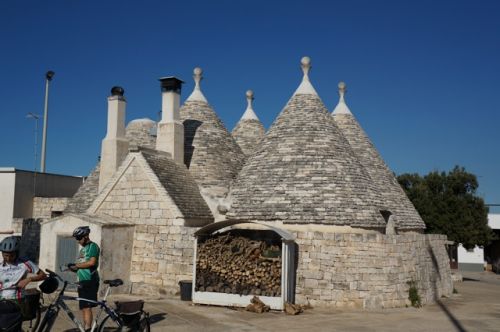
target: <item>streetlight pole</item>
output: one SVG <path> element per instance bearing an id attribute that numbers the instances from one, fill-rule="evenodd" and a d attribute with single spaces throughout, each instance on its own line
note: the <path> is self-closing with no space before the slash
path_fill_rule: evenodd
<path id="1" fill-rule="evenodd" d="M 30 112 L 25 116 L 28 118 L 33 119 L 35 120 L 34 145 L 34 172 L 38 171 L 37 170 L 37 155 L 38 135 L 38 125 L 39 115 L 31 112 Z"/>
<path id="2" fill-rule="evenodd" d="M 47 71 L 46 76 L 45 74 L 46 79 L 45 98 L 44 116 L 43 129 L 42 143 L 41 158 L 40 172 L 45 174 L 46 147 L 46 137 L 47 133 L 48 115 L 48 107 L 49 87 L 49 83 L 52 79 L 55 74 L 53 71 Z"/>

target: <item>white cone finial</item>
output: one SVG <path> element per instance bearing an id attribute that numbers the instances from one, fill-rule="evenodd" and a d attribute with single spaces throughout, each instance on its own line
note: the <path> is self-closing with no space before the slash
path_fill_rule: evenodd
<path id="1" fill-rule="evenodd" d="M 308 57 L 306 56 L 301 59 L 301 66 L 304 74 L 304 78 L 308 80 L 309 79 L 308 77 L 309 71 L 311 68 L 311 59 Z"/>
<path id="2" fill-rule="evenodd" d="M 246 94 L 247 102 L 247 106 L 248 104 L 247 108 L 252 109 L 252 104 L 254 97 L 253 97 L 254 95 L 252 90 L 247 90 Z"/>
<path id="3" fill-rule="evenodd" d="M 186 101 L 200 101 L 207 102 L 206 98 L 205 97 L 201 91 L 200 83 L 203 78 L 202 75 L 203 72 L 201 68 L 197 67 L 193 70 L 193 78 L 195 82 L 195 86 L 193 91 Z"/>
<path id="4" fill-rule="evenodd" d="M 311 59 L 306 56 L 301 59 L 301 65 L 303 73 L 303 79 L 301 83 L 297 89 L 294 94 L 310 94 L 317 95 L 316 91 L 310 82 L 309 77 L 309 72 L 311 68 Z"/>
<path id="5" fill-rule="evenodd" d="M 253 109 L 253 105 L 254 95 L 252 90 L 248 90 L 246 93 L 247 104 L 247 108 L 244 113 L 241 119 L 242 120 L 259 120 L 255 113 Z"/>
<path id="6" fill-rule="evenodd" d="M 349 109 L 345 101 L 344 97 L 347 90 L 346 85 L 344 82 L 339 82 L 338 86 L 339 96 L 339 101 L 333 112 L 333 114 L 352 114 Z"/>

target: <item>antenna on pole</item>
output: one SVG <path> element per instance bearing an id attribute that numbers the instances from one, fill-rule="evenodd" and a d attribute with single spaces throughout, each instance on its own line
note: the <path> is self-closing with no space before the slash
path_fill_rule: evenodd
<path id="1" fill-rule="evenodd" d="M 26 118 L 33 119 L 35 120 L 34 140 L 34 170 L 36 173 L 37 169 L 37 157 L 38 151 L 37 153 L 38 137 L 38 125 L 39 115 L 31 112 L 29 112 L 26 116 Z"/>
<path id="2" fill-rule="evenodd" d="M 35 198 L 36 194 L 36 181 L 37 167 L 38 141 L 38 127 L 39 115 L 31 112 L 29 112 L 26 116 L 26 118 L 33 119 L 35 120 L 34 141 L 34 167 L 33 188 L 33 195 Z"/>

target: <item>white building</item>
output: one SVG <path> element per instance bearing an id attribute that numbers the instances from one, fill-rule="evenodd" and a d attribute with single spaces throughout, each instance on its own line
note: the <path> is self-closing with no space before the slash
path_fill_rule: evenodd
<path id="1" fill-rule="evenodd" d="M 478 271 L 476 272 L 484 271 L 485 265 L 487 263 L 492 263 L 486 261 L 491 260 L 495 260 L 495 258 L 491 257 L 487 260 L 488 251 L 493 251 L 490 255 L 492 254 L 496 257 L 498 257 L 498 248 L 496 251 L 492 248 L 489 250 L 485 250 L 485 248 L 477 246 L 473 249 L 469 250 L 465 249 L 460 243 L 457 249 L 458 264 L 458 268 L 462 271 Z M 500 231 L 500 214 L 488 214 L 488 224 L 492 230 Z M 494 243 L 488 247 L 495 247 L 495 243 Z"/>

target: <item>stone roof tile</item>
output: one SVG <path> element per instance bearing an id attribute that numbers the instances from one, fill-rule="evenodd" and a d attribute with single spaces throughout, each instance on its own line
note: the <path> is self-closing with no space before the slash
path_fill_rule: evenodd
<path id="1" fill-rule="evenodd" d="M 264 127 L 256 115 L 253 109 L 252 103 L 253 99 L 253 92 L 249 89 L 246 94 L 248 106 L 244 113 L 242 117 L 233 130 L 231 134 L 245 155 L 248 156 L 252 154 L 259 144 L 265 133 L 265 129 Z"/>
<path id="2" fill-rule="evenodd" d="M 183 121 L 185 137 L 185 164 L 198 185 L 215 197 L 224 198 L 228 193 L 230 184 L 237 175 L 241 168 L 244 162 L 244 155 L 239 146 L 216 114 L 211 106 L 205 101 L 198 98 L 191 98 L 186 101 L 180 110 L 181 121 Z"/>
<path id="3" fill-rule="evenodd" d="M 408 198 L 399 184 L 394 174 L 386 164 L 371 141 L 350 111 L 346 112 L 347 106 L 344 100 L 345 85 L 339 85 L 340 91 L 340 101 L 333 113 L 333 117 L 337 125 L 349 143 L 353 151 L 357 158 L 364 167 L 378 188 L 387 207 L 396 217 L 396 226 L 400 229 L 425 229 L 425 224 L 411 202 Z"/>
<path id="4" fill-rule="evenodd" d="M 100 170 L 100 161 L 88 176 L 85 181 L 80 187 L 75 194 L 69 201 L 67 206 L 64 212 L 73 213 L 82 213 L 87 210 L 98 195 L 99 178 Z"/>
<path id="5" fill-rule="evenodd" d="M 156 145 L 156 132 L 157 126 L 156 122 L 152 120 L 147 118 L 141 119 L 136 119 L 129 122 L 126 128 L 126 137 L 129 141 L 129 146 L 139 146 L 148 148 L 155 149 Z"/>
<path id="6" fill-rule="evenodd" d="M 153 172 L 186 219 L 205 219 L 213 221 L 213 216 L 207 204 L 201 195 L 198 186 L 186 168 L 173 161 L 171 157 L 163 153 L 152 150 L 141 150 L 141 153 Z"/>
<path id="7" fill-rule="evenodd" d="M 233 203 L 227 217 L 242 220 L 281 221 L 285 223 L 310 223 L 377 228 L 384 227 L 385 223 L 379 211 L 382 207 L 379 195 L 368 174 L 353 154 L 351 149 L 314 89 L 310 89 L 303 93 L 295 93 L 280 114 L 264 137 L 259 148 L 246 162 L 233 186 L 230 195 Z"/>

